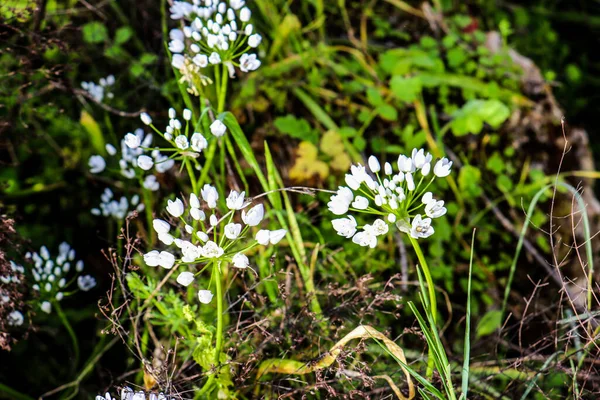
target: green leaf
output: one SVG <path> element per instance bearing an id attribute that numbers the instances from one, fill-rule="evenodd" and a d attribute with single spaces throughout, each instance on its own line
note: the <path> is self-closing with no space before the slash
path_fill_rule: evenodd
<path id="1" fill-rule="evenodd" d="M 390 87 L 392 91 L 396 98 L 400 100 L 408 103 L 412 102 L 416 100 L 421 91 L 422 87 L 421 80 L 417 77 L 412 77 L 394 76 L 390 82 Z"/>
<path id="2" fill-rule="evenodd" d="M 487 160 L 486 167 L 487 169 L 492 171 L 493 172 L 497 175 L 503 172 L 505 165 L 504 161 L 502 157 L 499 152 L 494 152 L 491 157 Z"/>
<path id="3" fill-rule="evenodd" d="M 374 106 L 378 106 L 382 104 L 384 104 L 383 96 L 382 96 L 380 91 L 375 88 L 369 88 L 366 93 L 367 95 L 367 99 L 370 104 Z"/>
<path id="4" fill-rule="evenodd" d="M 495 99 L 489 100 L 482 100 L 476 99 L 469 101 L 460 109 L 453 113 L 454 119 L 451 121 L 450 126 L 454 135 L 459 136 L 470 134 L 479 134 L 484 126 L 485 122 L 495 129 L 502 125 L 510 115 L 510 110 L 505 104 L 500 101 Z"/>
<path id="5" fill-rule="evenodd" d="M 379 115 L 384 119 L 388 121 L 396 121 L 397 119 L 397 110 L 392 106 L 388 104 L 381 104 L 376 109 Z"/>
<path id="6" fill-rule="evenodd" d="M 477 197 L 482 193 L 482 189 L 480 184 L 481 180 L 481 171 L 476 167 L 469 165 L 465 165 L 460 171 L 458 179 L 459 187 L 464 194 L 470 197 Z"/>
<path id="7" fill-rule="evenodd" d="M 86 43 L 99 43 L 107 41 L 108 37 L 108 32 L 106 27 L 100 22 L 94 21 L 96 22 L 91 22 L 84 25 L 82 30 L 83 34 L 83 38 Z"/>
<path id="8" fill-rule="evenodd" d="M 123 44 L 127 42 L 133 35 L 133 30 L 129 27 L 124 27 L 118 28 L 115 34 L 114 42 L 117 44 Z"/>
<path id="9" fill-rule="evenodd" d="M 91 115 L 85 111 L 81 111 L 80 122 L 85 129 L 88 134 L 90 142 L 95 151 L 100 154 L 104 154 L 106 150 L 105 149 L 105 143 L 103 135 L 99 125 Z"/>
<path id="10" fill-rule="evenodd" d="M 506 175 L 499 175 L 496 180 L 496 184 L 501 191 L 504 192 L 511 192 L 514 186 L 514 185 L 511 179 Z"/>
<path id="11" fill-rule="evenodd" d="M 158 58 L 156 54 L 148 53 L 144 53 L 140 58 L 140 63 L 143 65 L 148 65 L 152 64 L 156 62 Z"/>
<path id="12" fill-rule="evenodd" d="M 502 321 L 502 314 L 500 310 L 493 310 L 486 312 L 480 321 L 476 329 L 476 335 L 478 338 L 489 335 L 494 332 L 501 327 Z"/>
<path id="13" fill-rule="evenodd" d="M 448 51 L 447 56 L 448 63 L 450 67 L 455 68 L 463 64 L 468 58 L 467 52 L 463 48 L 459 47 L 454 47 Z"/>
<path id="14" fill-rule="evenodd" d="M 274 122 L 275 127 L 282 133 L 297 139 L 308 141 L 316 145 L 318 141 L 318 133 L 310 128 L 311 127 L 307 120 L 301 118 L 297 118 L 290 114 L 285 116 L 276 118 Z"/>

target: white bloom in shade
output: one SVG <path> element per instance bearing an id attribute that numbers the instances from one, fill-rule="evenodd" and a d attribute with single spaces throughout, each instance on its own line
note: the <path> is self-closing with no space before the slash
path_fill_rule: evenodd
<path id="1" fill-rule="evenodd" d="M 247 213 L 243 210 L 241 216 L 244 223 L 249 226 L 255 226 L 259 224 L 262 220 L 264 216 L 264 209 L 263 204 L 258 204 L 250 209 Z"/>
<path id="2" fill-rule="evenodd" d="M 158 265 L 166 269 L 171 269 L 173 266 L 175 262 L 175 257 L 174 255 L 170 253 L 165 251 L 161 251 L 159 255 L 159 261 Z"/>
<path id="3" fill-rule="evenodd" d="M 151 157 L 144 155 L 142 155 L 137 158 L 137 163 L 140 168 L 144 170 L 149 170 L 153 167 L 154 163 L 153 159 Z"/>
<path id="4" fill-rule="evenodd" d="M 234 10 L 237 10 L 244 6 L 245 2 L 245 0 L 230 0 L 229 5 L 230 3 L 230 7 Z M 230 18 L 228 19 L 232 19 L 234 18 Z"/>
<path id="5" fill-rule="evenodd" d="M 189 146 L 189 142 L 187 137 L 184 135 L 178 135 L 175 139 L 175 143 L 178 148 L 182 150 L 186 150 Z"/>
<path id="6" fill-rule="evenodd" d="M 248 37 L 248 45 L 253 48 L 255 48 L 259 46 L 262 40 L 262 38 L 260 34 L 257 33 L 252 35 Z"/>
<path id="7" fill-rule="evenodd" d="M 159 190 L 160 186 L 160 185 L 155 175 L 149 175 L 144 178 L 143 185 L 144 188 L 151 191 L 155 191 Z"/>
<path id="8" fill-rule="evenodd" d="M 444 201 L 437 201 L 433 200 L 426 204 L 425 209 L 425 213 L 428 217 L 433 218 L 437 218 L 442 216 L 446 214 L 447 210 L 444 206 Z"/>
<path id="9" fill-rule="evenodd" d="M 353 199 L 353 192 L 349 188 L 345 187 L 340 187 L 337 192 L 337 194 L 331 197 L 330 202 L 327 203 L 328 207 L 331 212 L 337 215 L 341 215 L 345 214 L 348 210 L 351 203 Z"/>
<path id="10" fill-rule="evenodd" d="M 212 52 L 208 59 L 209 63 L 215 65 L 221 63 L 221 59 L 219 54 L 216 52 Z"/>
<path id="11" fill-rule="evenodd" d="M 226 203 L 227 207 L 231 210 L 240 210 L 244 205 L 245 190 L 240 193 L 234 190 L 232 190 L 226 200 Z"/>
<path id="12" fill-rule="evenodd" d="M 374 156 L 373 155 L 369 157 L 368 162 L 369 167 L 373 173 L 378 173 L 380 170 L 381 168 L 378 159 Z"/>
<path id="13" fill-rule="evenodd" d="M 437 162 L 434 167 L 434 174 L 438 177 L 445 177 L 449 175 L 451 171 L 452 162 L 447 159 L 447 158 L 443 158 Z"/>
<path id="14" fill-rule="evenodd" d="M 244 30 L 245 35 L 249 36 L 252 35 L 253 29 L 253 25 L 251 24 L 247 24 Z"/>
<path id="15" fill-rule="evenodd" d="M 95 155 L 91 156 L 88 162 L 88 166 L 90 167 L 90 172 L 94 174 L 101 173 L 106 167 L 106 163 L 103 157 L 99 155 Z"/>
<path id="16" fill-rule="evenodd" d="M 180 199 L 176 198 L 175 201 L 169 200 L 168 199 L 168 204 L 166 208 L 169 213 L 174 217 L 177 218 L 181 216 L 184 212 L 185 208 L 183 203 Z"/>
<path id="17" fill-rule="evenodd" d="M 216 206 L 219 195 L 215 187 L 214 187 L 209 184 L 205 184 L 201 190 L 201 193 L 202 197 L 207 203 L 210 208 L 215 208 Z"/>
<path id="18" fill-rule="evenodd" d="M 75 265 L 75 268 L 77 272 L 81 272 L 83 270 L 84 266 L 83 262 L 82 260 L 78 260 Z"/>
<path id="19" fill-rule="evenodd" d="M 285 236 L 287 232 L 285 229 L 281 229 L 275 231 L 263 230 L 259 230 L 256 235 L 255 238 L 260 245 L 266 245 L 270 243 L 274 245 L 278 243 Z"/>
<path id="20" fill-rule="evenodd" d="M 230 223 L 224 226 L 224 233 L 227 238 L 231 240 L 233 240 L 239 237 L 240 233 L 241 233 L 242 225 L 237 223 Z"/>
<path id="21" fill-rule="evenodd" d="M 80 275 L 77 280 L 77 284 L 80 290 L 84 291 L 88 291 L 96 286 L 96 282 L 95 278 L 90 275 Z"/>
<path id="22" fill-rule="evenodd" d="M 368 199 L 362 196 L 356 196 L 356 197 L 353 203 L 352 202 L 352 207 L 356 209 L 363 210 L 367 209 L 369 207 L 369 203 Z"/>
<path id="23" fill-rule="evenodd" d="M 345 218 L 336 219 L 332 220 L 332 224 L 338 235 L 348 238 L 352 237 L 356 232 L 357 223 L 354 217 L 350 215 L 347 216 L 349 217 Z"/>
<path id="24" fill-rule="evenodd" d="M 173 53 L 180 53 L 185 49 L 185 45 L 183 41 L 181 40 L 176 39 L 169 42 L 168 49 Z"/>
<path id="25" fill-rule="evenodd" d="M 191 146 L 194 151 L 199 152 L 200 152 L 208 146 L 208 142 L 207 141 L 201 133 L 196 132 L 192 135 L 191 140 Z"/>
<path id="26" fill-rule="evenodd" d="M 361 246 L 373 248 L 375 248 L 377 244 L 377 239 L 376 235 L 371 232 L 367 231 L 363 231 L 356 233 L 352 239 L 353 242 Z"/>
<path id="27" fill-rule="evenodd" d="M 178 69 L 182 69 L 185 65 L 185 58 L 183 55 L 179 54 L 174 54 L 171 61 L 171 65 L 176 68 Z M 149 123 L 146 124 L 148 125 L 151 123 L 151 119 Z"/>
<path id="28" fill-rule="evenodd" d="M 153 222 L 153 226 L 154 230 L 158 233 L 168 233 L 170 230 L 170 224 L 165 221 L 161 219 L 154 219 Z"/>
<path id="29" fill-rule="evenodd" d="M 426 238 L 430 236 L 434 233 L 434 229 L 431 226 L 431 218 L 422 219 L 421 215 L 417 214 L 412 222 L 410 233 L 411 237 L 417 239 L 422 238 Z"/>
<path id="30" fill-rule="evenodd" d="M 150 125 L 152 123 L 152 119 L 149 114 L 148 114 L 144 112 L 140 114 L 140 118 L 142 122 L 146 125 Z"/>
<path id="31" fill-rule="evenodd" d="M 214 296 L 212 292 L 209 290 L 199 290 L 198 293 L 199 301 L 204 304 L 209 304 L 212 300 Z"/>
<path id="32" fill-rule="evenodd" d="M 117 152 L 116 148 L 111 144 L 107 144 L 106 143 L 105 148 L 108 154 L 112 156 L 116 154 Z"/>
<path id="33" fill-rule="evenodd" d="M 224 253 L 224 250 L 214 242 L 212 241 L 208 241 L 202 248 L 201 252 L 204 257 L 211 258 L 217 258 L 221 257 Z"/>
<path id="34" fill-rule="evenodd" d="M 24 320 L 23 314 L 19 311 L 15 310 L 8 314 L 7 318 L 7 322 L 9 326 L 20 326 L 23 324 Z"/>
<path id="35" fill-rule="evenodd" d="M 251 16 L 251 12 L 249 8 L 247 7 L 245 7 L 241 9 L 239 16 L 241 21 L 243 22 L 247 22 L 250 20 Z"/>
<path id="36" fill-rule="evenodd" d="M 233 256 L 232 260 L 233 266 L 237 268 L 244 269 L 248 267 L 249 265 L 249 260 L 247 256 L 241 253 L 238 253 Z"/>
<path id="37" fill-rule="evenodd" d="M 192 62 L 201 68 L 205 68 L 209 63 L 208 57 L 204 54 L 198 54 L 193 57 Z"/>
<path id="38" fill-rule="evenodd" d="M 213 135 L 217 137 L 220 137 L 224 135 L 227 129 L 226 125 L 221 121 L 217 119 L 210 126 L 210 130 Z"/>
<path id="39" fill-rule="evenodd" d="M 155 267 L 159 265 L 160 261 L 160 254 L 157 250 L 153 250 L 143 255 L 144 261 L 147 265 L 151 267 Z"/>
<path id="40" fill-rule="evenodd" d="M 52 307 L 50 302 L 49 301 L 45 301 L 43 302 L 42 302 L 40 307 L 42 311 L 48 314 L 50 314 Z"/>
<path id="41" fill-rule="evenodd" d="M 178 276 L 176 280 L 178 283 L 186 287 L 192 283 L 194 279 L 194 274 L 190 272 L 181 272 Z"/>
<path id="42" fill-rule="evenodd" d="M 256 54 L 250 54 L 244 53 L 240 58 L 239 63 L 240 61 L 240 68 L 242 72 L 246 72 L 253 71 L 259 68 L 261 64 L 261 61 L 257 59 L 257 58 Z"/>

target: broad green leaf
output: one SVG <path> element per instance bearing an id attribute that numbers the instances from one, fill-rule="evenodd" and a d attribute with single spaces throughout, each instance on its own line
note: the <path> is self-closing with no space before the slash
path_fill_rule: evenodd
<path id="1" fill-rule="evenodd" d="M 90 142 L 96 153 L 103 154 L 105 153 L 105 142 L 100 127 L 93 117 L 86 111 L 81 111 L 80 122 L 85 129 L 88 134 Z"/>
<path id="2" fill-rule="evenodd" d="M 90 43 L 101 43 L 107 41 L 108 37 L 108 33 L 107 29 L 104 24 L 100 22 L 94 21 L 84 25 L 82 30 L 83 34 L 83 38 L 85 42 Z"/>
<path id="3" fill-rule="evenodd" d="M 422 87 L 421 80 L 417 77 L 413 77 L 393 76 L 390 82 L 390 87 L 394 95 L 397 99 L 408 103 L 412 102 L 416 100 L 421 91 Z"/>
<path id="4" fill-rule="evenodd" d="M 486 312 L 479 322 L 476 331 L 476 335 L 478 338 L 489 335 L 494 332 L 501 327 L 502 321 L 502 312 L 499 310 L 493 310 Z"/>
<path id="5" fill-rule="evenodd" d="M 307 120 L 301 118 L 297 118 L 294 116 L 289 114 L 285 116 L 276 118 L 274 122 L 275 127 L 282 133 L 286 134 L 294 138 L 310 142 L 317 145 L 318 140 L 318 136 L 317 132 L 312 130 L 310 125 Z"/>
<path id="6" fill-rule="evenodd" d="M 119 45 L 126 43 L 133 35 L 133 30 L 129 27 L 125 26 L 118 29 L 117 30 L 115 34 L 114 42 Z"/>

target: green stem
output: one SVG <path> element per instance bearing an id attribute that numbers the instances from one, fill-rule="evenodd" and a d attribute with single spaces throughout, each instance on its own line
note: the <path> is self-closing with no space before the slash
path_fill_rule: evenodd
<path id="1" fill-rule="evenodd" d="M 152 196 L 151 192 L 147 189 L 143 188 L 142 184 L 142 193 L 145 209 L 144 209 L 146 217 L 147 223 L 147 233 L 149 246 L 152 248 L 154 247 L 154 231 L 152 227 L 153 225 L 153 216 L 152 212 L 153 208 L 152 200 Z"/>
<path id="2" fill-rule="evenodd" d="M 421 268 L 425 277 L 428 289 L 429 299 L 430 304 L 428 309 L 431 310 L 431 316 L 434 324 L 437 322 L 437 306 L 435 288 L 427 262 L 419 245 L 417 239 L 414 239 L 412 236 L 408 235 L 414 250 L 417 255 Z M 428 353 L 428 359 L 426 375 L 430 379 L 433 373 L 434 360 L 433 349 L 429 346 Z"/>
<path id="3" fill-rule="evenodd" d="M 4 384 L 0 383 L 0 398 L 7 398 L 17 400 L 34 400 L 33 398 L 27 395 L 21 393 L 9 387 Z"/>
<path id="4" fill-rule="evenodd" d="M 218 103 L 218 109 L 217 109 L 219 114 L 223 112 L 224 112 L 225 103 L 226 95 L 227 91 L 228 75 L 227 67 L 223 66 L 223 71 L 222 82 L 220 88 Z"/>
<path id="5" fill-rule="evenodd" d="M 198 195 L 197 180 L 196 180 L 194 171 L 190 161 L 186 159 L 184 162 L 186 166 L 189 177 L 192 185 L 192 189 L 194 194 Z"/>
<path id="6" fill-rule="evenodd" d="M 53 306 L 56 310 L 59 317 L 64 326 L 68 332 L 72 342 L 74 353 L 75 359 L 72 364 L 75 369 L 78 365 L 79 359 L 79 347 L 77 338 L 74 331 L 71 326 L 58 301 L 52 301 Z"/>

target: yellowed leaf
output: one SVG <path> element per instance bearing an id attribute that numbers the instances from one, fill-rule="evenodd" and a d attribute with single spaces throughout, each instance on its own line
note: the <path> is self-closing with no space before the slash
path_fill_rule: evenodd
<path id="1" fill-rule="evenodd" d="M 310 179 L 317 175 L 323 180 L 329 175 L 329 168 L 326 163 L 317 159 L 318 149 L 311 142 L 304 141 L 299 144 L 297 151 L 295 165 L 290 169 L 289 176 L 293 181 L 305 181 Z"/>

